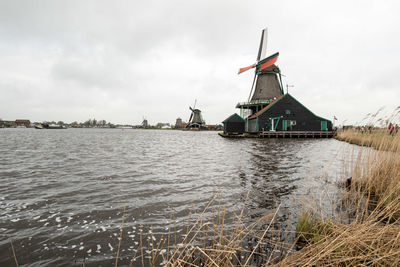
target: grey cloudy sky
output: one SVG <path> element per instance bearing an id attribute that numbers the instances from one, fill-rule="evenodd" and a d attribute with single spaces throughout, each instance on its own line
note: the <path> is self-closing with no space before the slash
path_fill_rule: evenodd
<path id="1" fill-rule="evenodd" d="M 158 122 L 174 122 L 177 116 L 187 120 L 190 114 L 188 107 L 197 99 L 197 107 L 202 110 L 204 119 L 210 124 L 219 123 L 235 111 L 236 102 L 247 100 L 253 76 L 251 71 L 237 75 L 238 68 L 255 63 L 261 31 L 265 27 L 269 28 L 268 53 L 281 52 L 277 64 L 285 75 L 284 82 L 294 85 L 290 93 L 319 116 L 332 119 L 335 114 L 341 124 L 345 119 L 349 123 L 360 122 L 367 113 L 375 111 L 384 106 L 388 114 L 400 104 L 400 15 L 400 2 L 396 1 L 202 1 L 179 0 L 123 1 L 1 1 L 0 3 L 0 118 L 12 120 L 26 118 L 36 121 L 48 120 L 83 121 L 89 118 L 103 119 L 116 123 L 140 124 L 144 115 L 152 125 Z"/>

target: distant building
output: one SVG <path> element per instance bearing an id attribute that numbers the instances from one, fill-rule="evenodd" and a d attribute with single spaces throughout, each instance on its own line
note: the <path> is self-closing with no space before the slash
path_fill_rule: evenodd
<path id="1" fill-rule="evenodd" d="M 170 123 L 162 123 L 160 122 L 156 124 L 156 128 L 161 128 L 159 129 L 163 128 L 163 129 L 167 128 L 171 128 Z"/>
<path id="2" fill-rule="evenodd" d="M 185 128 L 187 125 L 187 123 L 183 122 L 181 118 L 178 118 L 176 119 L 175 128 L 181 129 L 179 128 Z"/>
<path id="3" fill-rule="evenodd" d="M 206 125 L 207 130 L 217 130 L 217 125 Z"/>
<path id="4" fill-rule="evenodd" d="M 181 128 L 182 120 L 181 118 L 178 118 L 176 119 L 175 128 Z"/>
<path id="5" fill-rule="evenodd" d="M 206 128 L 209 130 L 222 130 L 223 128 L 224 127 L 220 124 L 216 124 L 218 125 L 206 125 Z"/>
<path id="6" fill-rule="evenodd" d="M 18 119 L 20 120 L 15 120 L 15 125 L 16 127 L 21 126 L 30 127 L 31 123 L 30 120 L 26 120 Z"/>
<path id="7" fill-rule="evenodd" d="M 13 127 L 15 127 L 15 121 L 0 120 L 0 128 Z"/>

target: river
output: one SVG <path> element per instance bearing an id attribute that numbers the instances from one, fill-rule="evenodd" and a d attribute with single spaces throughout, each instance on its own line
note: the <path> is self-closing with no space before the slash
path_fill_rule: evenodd
<path id="1" fill-rule="evenodd" d="M 327 194 L 331 197 L 336 197 L 336 183 L 341 177 L 343 154 L 354 146 L 330 139 L 227 139 L 219 137 L 216 132 L 190 132 L 166 130 L 93 129 L 39 130 L 33 129 L 0 129 L 0 266 L 15 266 L 10 240 L 12 240 L 19 266 L 68 266 L 81 265 L 83 261 L 89 266 L 111 266 L 115 259 L 124 206 L 126 206 L 123 238 L 121 243 L 120 266 L 126 265 L 132 257 L 139 241 L 140 231 L 152 231 L 156 236 L 171 231 L 172 220 L 176 232 L 181 235 L 193 213 L 201 211 L 216 193 L 220 192 L 218 199 L 205 214 L 207 218 L 213 218 L 217 205 L 225 206 L 228 214 L 240 211 L 248 193 L 245 221 L 250 223 L 265 215 L 279 210 L 276 222 L 283 228 L 293 229 L 299 213 L 303 207 Z"/>

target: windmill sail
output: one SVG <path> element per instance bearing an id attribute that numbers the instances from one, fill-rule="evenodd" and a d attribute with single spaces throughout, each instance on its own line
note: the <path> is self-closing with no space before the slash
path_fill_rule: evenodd
<path id="1" fill-rule="evenodd" d="M 265 58 L 266 55 L 267 43 L 268 32 L 266 27 L 262 32 L 260 44 L 257 59 L 257 61 L 259 61 Z"/>
<path id="2" fill-rule="evenodd" d="M 275 63 L 277 59 L 277 54 L 275 54 L 267 58 L 266 57 L 267 43 L 267 39 L 268 33 L 267 28 L 266 28 L 262 30 L 262 32 L 259 49 L 257 58 L 257 62 L 249 66 L 242 68 L 239 69 L 238 74 L 239 74 L 248 70 L 256 67 L 260 70 L 263 70 Z"/>
<path id="3" fill-rule="evenodd" d="M 275 63 L 276 62 L 279 55 L 279 52 L 278 52 L 262 60 L 257 64 L 258 63 L 255 63 L 247 67 L 241 68 L 239 70 L 238 74 L 239 74 L 252 68 L 257 67 L 258 67 L 260 71 L 261 71 L 269 67 Z"/>
<path id="4" fill-rule="evenodd" d="M 192 120 L 193 116 L 193 112 L 192 112 L 189 119 L 189 124 Z"/>
<path id="5" fill-rule="evenodd" d="M 243 72 L 252 68 L 256 67 L 257 64 L 255 64 L 257 63 L 253 64 L 247 67 L 241 68 L 239 70 L 238 74 L 242 73 Z"/>

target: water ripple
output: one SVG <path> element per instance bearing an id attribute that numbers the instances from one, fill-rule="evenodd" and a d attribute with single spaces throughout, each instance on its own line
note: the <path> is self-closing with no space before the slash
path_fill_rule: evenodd
<path id="1" fill-rule="evenodd" d="M 251 221 L 273 211 L 280 203 L 282 208 L 278 221 L 283 225 L 293 227 L 295 214 L 300 208 L 300 199 L 306 198 L 311 189 L 321 187 L 321 174 L 325 174 L 332 184 L 338 176 L 340 161 L 335 155 L 341 149 L 337 140 L 260 140 L 254 139 L 234 140 L 224 139 L 211 132 L 156 131 L 152 130 L 82 129 L 52 130 L 18 129 L 0 129 L 0 266 L 13 265 L 9 241 L 11 235 L 21 266 L 49 266 L 72 265 L 85 257 L 88 264 L 98 265 L 109 264 L 115 256 L 115 248 L 117 244 L 123 206 L 126 205 L 126 232 L 123 237 L 125 247 L 121 253 L 123 258 L 132 255 L 133 247 L 138 242 L 141 231 L 147 231 L 151 226 L 153 233 L 162 234 L 168 232 L 172 218 L 178 233 L 186 228 L 191 211 L 201 211 L 216 192 L 223 192 L 220 201 L 226 208 L 228 214 L 240 210 L 249 191 L 247 220 Z M 205 215 L 212 217 L 217 207 L 215 203 Z"/>

